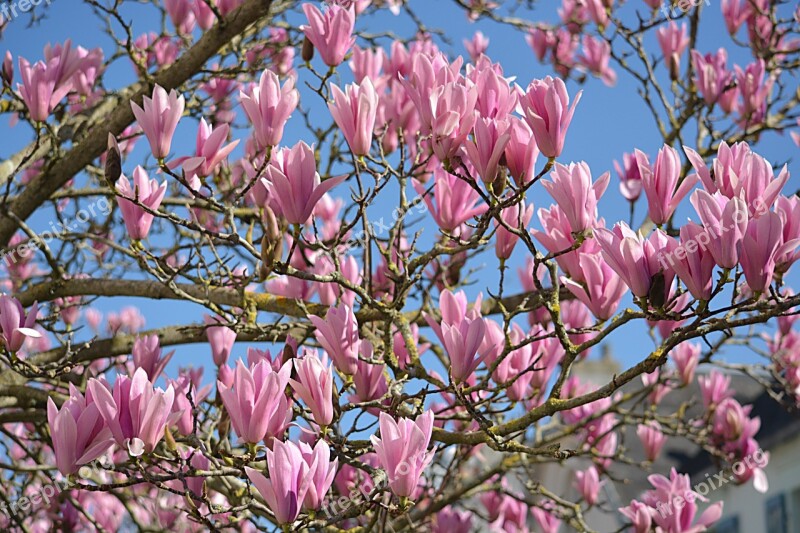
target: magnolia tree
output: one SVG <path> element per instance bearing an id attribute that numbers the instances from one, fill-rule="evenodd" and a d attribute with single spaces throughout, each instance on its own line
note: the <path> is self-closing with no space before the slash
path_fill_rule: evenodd
<path id="1" fill-rule="evenodd" d="M 683 1 L 662 6 L 659 0 L 564 0 L 560 7 L 519 0 L 435 0 L 439 7 L 396 0 L 315 3 L 289 0 L 154 0 L 134 7 L 119 0 L 83 0 L 107 35 L 108 48 L 82 48 L 79 38 L 49 45 L 33 56 L 6 52 L 2 67 L 4 134 L 23 147 L 0 164 L 0 241 L 4 250 L 0 312 L 1 527 L 5 531 L 568 531 L 595 531 L 598 508 L 634 532 L 703 532 L 722 516 L 722 504 L 691 497 L 688 474 L 651 469 L 667 440 L 680 439 L 733 472 L 734 482 L 768 490 L 757 418 L 734 398 L 729 373 L 743 372 L 789 409 L 800 400 L 800 335 L 789 269 L 800 256 L 800 204 L 786 166 L 759 155 L 760 144 L 797 142 L 800 9 L 780 0 Z M 583 93 L 622 82 L 644 102 L 637 124 L 660 142 L 617 155 L 616 175 L 564 157 Z M 436 31 L 444 6 L 518 41 L 526 65 L 540 59 L 541 79 L 493 63 L 489 36 Z M 581 361 L 612 337 L 651 333 L 626 359 L 626 368 L 598 384 L 580 378 Z M 612 474 L 617 464 L 635 465 L 653 487 L 634 500 L 610 506 L 599 490 L 627 480 Z M 682 388 L 699 391 L 675 414 L 657 410 L 660 400 Z M 542 468 L 549 464 L 575 472 L 570 488 L 548 487 Z M 728 40 L 716 52 L 697 47 L 698 35 L 710 28 Z M 599 201 L 621 193 L 618 212 L 598 212 Z M 719 354 L 730 345 L 744 354 L 736 365 Z M 35 23 L 58 6 L 48 2 L 33 9 Z M 469 54 L 445 54 L 456 36 Z M 22 24 L 23 13 L 4 13 L 8 24 Z M 677 511 L 663 512 L 677 498 L 685 498 Z"/>

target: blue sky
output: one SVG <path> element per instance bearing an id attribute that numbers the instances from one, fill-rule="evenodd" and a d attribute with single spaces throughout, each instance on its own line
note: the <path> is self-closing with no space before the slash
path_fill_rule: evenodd
<path id="1" fill-rule="evenodd" d="M 572 81 L 567 84 L 571 95 L 582 89 L 583 95 L 570 128 L 562 161 L 587 161 L 595 178 L 607 171 L 612 171 L 612 183 L 599 205 L 609 227 L 618 220 L 628 220 L 628 205 L 619 193 L 612 161 L 637 148 L 653 155 L 661 145 L 652 117 L 637 93 L 637 87 L 628 74 L 618 70 L 618 86 L 610 88 L 592 77 L 581 87 Z M 490 21 L 470 22 L 452 1 L 424 1 L 412 0 L 410 6 L 433 28 L 444 28 L 449 42 L 439 44 L 447 53 L 466 55 L 461 41 L 480 29 L 490 40 L 488 56 L 501 63 L 507 76 L 516 76 L 516 81 L 524 87 L 532 80 L 552 73 L 550 67 L 538 63 L 522 34 Z M 43 20 L 30 28 L 26 17 L 10 21 L 3 35 L 0 50 L 10 49 L 15 58 L 21 55 L 33 61 L 41 58 L 43 45 L 70 39 L 86 48 L 101 46 L 108 51 L 110 43 L 100 20 L 92 15 L 88 7 L 73 0 L 53 0 Z M 147 317 L 147 329 L 173 324 L 179 315 L 183 323 L 201 320 L 202 310 L 174 301 L 147 302 L 125 299 L 99 300 L 98 306 L 104 313 L 136 302 Z M 729 63 L 746 64 L 752 60 L 748 51 L 736 48 L 726 31 L 716 2 L 711 2 L 704 15 L 704 23 L 698 35 L 698 48 L 705 53 L 725 46 L 729 52 Z M 614 355 L 624 363 L 633 363 L 646 355 L 653 346 L 645 328 L 635 324 L 610 336 Z M 396 17 L 385 11 L 359 21 L 375 32 L 389 30 L 405 38 L 413 35 L 415 28 L 406 16 Z M 788 137 L 767 133 L 756 150 L 774 163 L 788 161 L 798 150 Z M 0 118 L 0 157 L 8 156 L 30 140 L 30 128 L 23 124 L 9 129 L 7 115 Z M 124 19 L 133 21 L 134 36 L 159 28 L 161 23 L 153 14 L 152 6 L 130 2 L 123 9 Z M 497 261 L 491 252 L 479 258 L 483 268 L 468 291 L 473 298 L 478 291 L 495 290 L 498 282 Z M 180 346 L 169 371 L 174 376 L 175 367 L 211 360 L 208 345 Z M 134 72 L 129 62 L 123 59 L 109 70 L 105 79 L 106 88 L 119 88 L 134 81 Z M 193 149 L 196 122 L 184 118 L 172 149 L 179 154 Z M 556 2 L 538 3 L 535 13 L 518 12 L 515 16 L 540 21 L 557 21 Z M 307 137 L 297 114 L 287 130 L 285 145 Z M 146 143 L 142 140 L 124 168 L 127 174 L 145 155 Z M 791 178 L 784 192 L 793 192 L 799 188 L 797 161 L 790 161 Z M 540 187 L 531 194 L 536 208 L 548 206 L 552 201 Z M 651 56 L 661 55 L 652 33 L 645 42 Z M 511 274 L 525 260 L 520 246 L 510 265 Z M 33 230 L 44 230 L 49 222 L 46 216 L 32 220 Z M 682 221 L 694 214 L 687 202 L 679 212 L 677 220 Z M 640 223 L 646 213 L 643 197 L 638 203 L 636 222 Z M 517 293 L 520 288 L 514 275 L 505 293 Z M 632 8 L 644 4 L 639 0 L 630 0 L 624 10 L 630 17 Z M 247 345 L 238 344 L 233 356 L 245 356 Z M 340 68 L 343 83 L 351 81 L 349 69 Z M 428 223 L 425 230 L 429 239 L 435 236 L 435 228 Z M 316 102 L 315 106 L 328 122 L 327 111 Z M 300 80 L 309 79 L 307 70 L 299 69 Z M 308 105 L 311 97 L 304 91 L 303 104 Z M 290 21 L 299 23 L 303 18 L 294 15 Z M 660 78 L 663 82 L 667 74 L 661 68 Z M 343 197 L 347 191 L 336 189 Z"/>

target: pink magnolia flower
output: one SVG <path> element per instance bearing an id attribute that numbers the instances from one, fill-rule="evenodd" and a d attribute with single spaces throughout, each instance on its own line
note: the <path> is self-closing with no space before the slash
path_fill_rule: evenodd
<path id="1" fill-rule="evenodd" d="M 433 459 L 433 451 L 427 452 L 431 437 L 434 419 L 433 411 L 427 410 L 415 420 L 404 418 L 397 421 L 383 411 L 379 414 L 380 437 L 371 436 L 371 440 L 377 455 L 379 465 L 387 472 L 389 486 L 393 493 L 400 497 L 411 497 L 414 493 L 423 471 Z"/>
<path id="2" fill-rule="evenodd" d="M 87 385 L 102 417 L 109 428 L 116 442 L 133 456 L 137 456 L 152 452 L 163 437 L 166 427 L 172 424 L 177 418 L 172 411 L 174 399 L 174 388 L 168 385 L 166 391 L 154 387 L 144 370 L 140 368 L 135 371 L 132 379 L 126 375 L 118 375 L 112 388 L 104 379 L 90 379 Z"/>
<path id="3" fill-rule="evenodd" d="M 737 87 L 742 98 L 738 107 L 738 111 L 741 116 L 741 122 L 745 125 L 760 124 L 766 117 L 766 107 L 775 80 L 771 76 L 765 80 L 766 66 L 763 58 L 750 64 L 744 69 L 734 64 Z"/>
<path id="4" fill-rule="evenodd" d="M 666 260 L 682 282 L 686 285 L 689 291 L 697 300 L 708 300 L 712 295 L 712 276 L 715 263 L 714 259 L 703 243 L 708 241 L 707 234 L 702 226 L 690 222 L 680 228 L 680 242 L 672 237 L 668 237 Z"/>
<path id="5" fill-rule="evenodd" d="M 310 25 L 299 26 L 300 28 L 319 52 L 325 64 L 332 68 L 341 64 L 350 48 L 355 44 L 355 39 L 352 35 L 355 23 L 355 12 L 352 7 L 347 8 L 337 5 L 330 5 L 323 14 L 313 3 L 304 3 L 302 7 Z"/>
<path id="6" fill-rule="evenodd" d="M 166 158 L 170 151 L 172 139 L 178 123 L 184 111 L 185 99 L 173 89 L 168 93 L 163 87 L 156 85 L 153 91 L 152 98 L 144 96 L 142 108 L 131 100 L 131 108 L 150 145 L 153 156 L 160 160 Z"/>
<path id="7" fill-rule="evenodd" d="M 510 116 L 508 129 L 509 139 L 506 145 L 505 154 L 506 166 L 518 187 L 523 187 L 536 176 L 535 165 L 540 151 L 534 140 L 532 131 L 526 122 L 516 117 Z"/>
<path id="8" fill-rule="evenodd" d="M 670 354 L 674 362 L 681 381 L 684 386 L 690 385 L 694 380 L 695 371 L 697 367 L 701 353 L 701 348 L 698 344 L 686 342 L 682 342 L 670 352 Z"/>
<path id="9" fill-rule="evenodd" d="M 642 179 L 638 164 L 634 154 L 624 153 L 622 157 L 622 166 L 615 159 L 614 166 L 620 179 L 620 192 L 628 201 L 633 202 L 639 198 L 642 190 Z"/>
<path id="10" fill-rule="evenodd" d="M 226 160 L 228 156 L 239 143 L 238 138 L 225 146 L 226 141 L 230 132 L 230 127 L 226 124 L 219 125 L 215 128 L 207 123 L 203 117 L 201 119 L 196 140 L 195 157 L 182 157 L 175 160 L 168 165 L 173 168 L 181 164 L 188 177 L 205 177 L 213 175 L 217 167 Z"/>
<path id="11" fill-rule="evenodd" d="M 315 327 L 314 336 L 323 348 L 331 357 L 336 368 L 345 375 L 354 375 L 357 370 L 358 355 L 361 342 L 359 335 L 358 323 L 351 307 L 344 303 L 336 307 L 330 307 L 324 319 L 313 315 L 308 317 Z"/>
<path id="12" fill-rule="evenodd" d="M 696 501 L 707 502 L 707 498 L 697 493 L 692 492 L 690 479 L 688 475 L 678 474 L 676 470 L 672 468 L 669 479 L 659 474 L 653 474 L 647 478 L 654 489 L 645 493 L 643 497 L 644 503 L 650 507 L 653 524 L 664 533 L 684 533 L 694 531 L 703 531 L 718 520 L 722 514 L 723 502 L 718 502 L 709 506 L 696 521 L 697 505 Z M 672 513 L 658 513 L 658 505 L 664 506 L 666 502 L 673 502 L 679 497 L 685 502 L 679 510 L 676 505 Z M 686 497 L 690 494 L 694 496 Z"/>
<path id="13" fill-rule="evenodd" d="M 553 181 L 546 180 L 541 183 L 563 211 L 569 221 L 572 231 L 577 234 L 582 232 L 594 226 L 596 221 L 598 203 L 608 185 L 610 178 L 610 173 L 606 172 L 593 183 L 590 169 L 585 162 L 572 163 L 568 166 L 557 163 L 550 175 Z"/>
<path id="14" fill-rule="evenodd" d="M 599 472 L 595 466 L 590 466 L 587 470 L 575 472 L 575 486 L 582 496 L 588 505 L 592 505 L 596 504 L 600 496 L 600 489 L 606 482 L 600 480 Z"/>
<path id="15" fill-rule="evenodd" d="M 476 31 L 470 40 L 464 39 L 463 42 L 464 46 L 473 62 L 477 62 L 479 57 L 487 51 L 490 40 L 480 31 Z"/>
<path id="16" fill-rule="evenodd" d="M 155 216 L 145 210 L 142 205 L 151 211 L 157 211 L 160 206 L 166 192 L 167 182 L 160 184 L 154 179 L 150 179 L 145 170 L 141 166 L 137 166 L 133 173 L 133 187 L 125 174 L 121 175 L 116 184 L 116 189 L 119 195 L 119 205 L 128 234 L 132 241 L 139 241 L 146 238 Z"/>
<path id="17" fill-rule="evenodd" d="M 137 338 L 132 349 L 132 357 L 134 368 L 144 370 L 151 382 L 155 382 L 160 377 L 166 366 L 174 354 L 174 351 L 167 353 L 162 357 L 162 351 L 158 336 L 155 334 Z"/>
<path id="18" fill-rule="evenodd" d="M 483 359 L 478 353 L 485 331 L 485 323 L 480 317 L 473 320 L 465 318 L 459 322 L 452 324 L 443 321 L 441 327 L 443 344 L 450 360 L 450 375 L 455 383 L 465 382 L 474 372 Z"/>
<path id="19" fill-rule="evenodd" d="M 195 429 L 194 425 L 195 413 L 192 411 L 207 397 L 211 390 L 212 384 L 199 387 L 203 369 L 201 367 L 195 379 L 191 373 L 182 371 L 177 380 L 167 379 L 167 383 L 172 386 L 175 391 L 175 398 L 172 410 L 178 417 L 176 424 L 176 428 L 180 434 L 187 436 L 193 433 Z M 192 398 L 191 403 L 187 394 Z"/>
<path id="20" fill-rule="evenodd" d="M 620 513 L 629 519 L 634 533 L 651 533 L 652 527 L 651 509 L 646 505 L 636 500 L 632 500 L 629 506 L 623 508 L 619 508 Z M 660 0 L 653 0 L 658 2 L 660 5 Z"/>
<path id="21" fill-rule="evenodd" d="M 292 419 L 292 410 L 285 391 L 290 379 L 292 366 L 290 362 L 285 363 L 277 373 L 267 362 L 262 361 L 248 369 L 241 360 L 238 360 L 234 374 L 232 386 L 228 387 L 223 382 L 217 381 L 218 391 L 236 433 L 243 442 L 253 444 L 263 440 L 267 443 L 277 444 L 279 440 L 272 441 L 273 438 L 282 435 Z"/>
<path id="22" fill-rule="evenodd" d="M 218 317 L 213 317 L 208 315 L 204 315 L 204 323 L 208 326 L 205 331 L 212 353 L 212 357 L 215 365 L 220 367 L 226 364 L 234 345 L 237 335 L 235 331 L 226 326 L 222 325 L 222 319 Z"/>
<path id="23" fill-rule="evenodd" d="M 318 440 L 313 448 L 304 442 L 300 442 L 299 446 L 303 459 L 309 467 L 309 473 L 310 483 L 303 502 L 303 509 L 312 511 L 320 508 L 324 499 L 334 480 L 338 465 L 338 458 L 331 463 L 330 456 L 330 449 L 327 443 L 323 440 Z"/>
<path id="24" fill-rule="evenodd" d="M 247 91 L 240 91 L 239 95 L 243 110 L 254 128 L 254 137 L 258 146 L 262 148 L 277 146 L 282 139 L 285 125 L 299 103 L 299 93 L 295 87 L 295 80 L 294 76 L 289 76 L 281 88 L 279 76 L 270 70 L 263 70 L 258 85 L 254 85 Z"/>
<path id="25" fill-rule="evenodd" d="M 661 427 L 656 421 L 652 421 L 645 424 L 639 424 L 637 428 L 637 434 L 644 448 L 646 459 L 653 463 L 659 455 L 663 446 L 666 441 L 666 438 L 661 431 Z"/>
<path id="26" fill-rule="evenodd" d="M 192 1 L 190 4 L 194 18 L 201 29 L 206 30 L 210 29 L 216 21 L 216 16 L 213 11 L 205 1 Z"/>
<path id="27" fill-rule="evenodd" d="M 300 447 L 291 442 L 282 442 L 276 439 L 272 448 L 266 450 L 267 467 L 269 478 L 249 467 L 245 467 L 245 472 L 263 498 L 274 515 L 277 522 L 282 525 L 294 522 L 297 518 L 313 480 L 310 475 L 309 465 L 303 457 Z"/>
<path id="28" fill-rule="evenodd" d="M 653 277 L 660 272 L 665 275 L 665 291 L 671 286 L 674 273 L 666 261 L 661 260 L 660 252 L 667 247 L 668 237 L 660 230 L 656 230 L 646 239 L 638 232 L 634 232 L 624 223 L 619 223 L 610 231 L 604 228 L 595 228 L 594 235 L 602 250 L 603 257 L 611 268 L 617 273 L 631 290 L 634 296 L 641 298 L 648 297 L 653 283 Z"/>
<path id="29" fill-rule="evenodd" d="M 47 413 L 49 427 L 53 442 L 53 449 L 58 470 L 64 475 L 68 476 L 78 471 L 79 467 L 93 461 L 105 453 L 114 442 L 111 431 L 105 424 L 89 390 L 85 396 L 70 382 L 70 397 L 59 410 L 51 398 L 48 398 Z"/>
<path id="30" fill-rule="evenodd" d="M 435 515 L 433 533 L 470 533 L 473 529 L 473 516 L 471 512 L 467 510 L 459 511 L 450 506 L 445 507 Z"/>
<path id="31" fill-rule="evenodd" d="M 788 243 L 800 239 L 800 198 L 793 194 L 791 197 L 779 196 L 775 203 L 775 212 L 781 217 L 783 229 L 783 242 Z M 800 250 L 796 249 L 789 249 L 788 247 L 781 253 L 776 255 L 776 272 L 785 273 L 791 266 L 795 262 L 800 258 Z"/>
<path id="32" fill-rule="evenodd" d="M 583 283 L 577 283 L 566 277 L 562 276 L 561 281 L 572 294 L 586 305 L 599 320 L 603 321 L 613 316 L 626 289 L 626 285 L 614 270 L 597 254 L 580 254 L 579 265 L 583 271 Z"/>
<path id="33" fill-rule="evenodd" d="M 680 74 L 680 57 L 683 53 L 690 42 L 686 25 L 685 23 L 679 27 L 675 21 L 670 21 L 669 24 L 659 27 L 656 32 L 657 39 L 661 48 L 664 58 L 665 63 L 672 79 L 677 79 Z"/>
<path id="34" fill-rule="evenodd" d="M 474 123 L 474 140 L 467 140 L 464 147 L 467 157 L 484 183 L 491 184 L 497 179 L 499 172 L 499 164 L 510 137 L 507 121 L 500 119 L 480 118 Z"/>
<path id="35" fill-rule="evenodd" d="M 543 61 L 548 52 L 552 50 L 555 46 L 557 41 L 555 34 L 552 30 L 536 26 L 531 28 L 525 37 L 526 41 L 533 51 L 535 55 L 540 62 Z"/>
<path id="36" fill-rule="evenodd" d="M 727 70 L 727 53 L 724 48 L 720 48 L 715 54 L 707 54 L 703 55 L 696 50 L 691 50 L 691 54 L 695 75 L 695 85 L 706 103 L 710 106 L 716 103 L 720 98 L 732 80 L 733 74 Z"/>
<path id="37" fill-rule="evenodd" d="M 716 370 L 712 370 L 707 376 L 699 376 L 698 381 L 704 405 L 706 409 L 717 405 L 726 398 L 733 396 L 733 392 L 730 388 L 730 377 L 721 373 Z"/>
<path id="38" fill-rule="evenodd" d="M 648 202 L 648 212 L 651 219 L 656 225 L 661 225 L 668 221 L 681 201 L 698 181 L 698 177 L 694 175 L 687 176 L 679 185 L 681 166 L 680 158 L 677 151 L 670 146 L 664 145 L 659 151 L 654 165 L 651 166 L 647 155 L 637 149 L 635 153 L 643 186 Z"/>
<path id="39" fill-rule="evenodd" d="M 772 281 L 776 266 L 776 259 L 797 248 L 800 243 L 800 239 L 794 239 L 788 242 L 783 241 L 783 222 L 780 216 L 772 211 L 758 218 L 750 221 L 742 241 L 742 251 L 740 262 L 749 288 L 755 292 L 764 292 Z"/>
<path id="40" fill-rule="evenodd" d="M 164 0 L 164 6 L 174 26 L 179 34 L 190 34 L 194 28 L 195 24 L 195 20 L 193 6 L 196 2 L 189 0 Z M 200 3 L 205 3 L 201 1 Z"/>
<path id="41" fill-rule="evenodd" d="M 608 42 L 593 37 L 589 35 L 583 35 L 583 53 L 578 56 L 578 61 L 591 73 L 601 78 L 605 85 L 611 87 L 615 85 L 617 77 L 615 72 L 609 65 L 611 54 L 611 46 Z M 594 0 L 594 2 L 599 2 L 599 0 Z M 602 13 L 606 13 L 603 8 Z"/>
<path id="42" fill-rule="evenodd" d="M 548 509 L 538 507 L 534 507 L 531 511 L 536 522 L 539 526 L 542 532 L 543 533 L 558 533 L 563 522 L 553 513 L 548 510 L 550 508 L 546 503 L 545 505 Z"/>
<path id="43" fill-rule="evenodd" d="M 565 213 L 556 205 L 551 205 L 549 209 L 540 208 L 537 215 L 545 231 L 533 229 L 532 233 L 545 247 L 548 251 L 556 255 L 556 261 L 563 271 L 574 281 L 583 281 L 583 273 L 579 264 L 578 250 L 566 251 L 576 245 L 576 238 L 573 234 L 572 226 Z M 600 250 L 595 239 L 586 239 L 578 249 L 583 253 L 592 253 Z"/>
<path id="44" fill-rule="evenodd" d="M 38 313 L 38 304 L 34 303 L 27 315 L 24 309 L 20 303 L 16 298 L 5 295 L 0 295 L 0 341 L 7 351 L 14 353 L 19 352 L 27 338 L 41 338 L 42 334 L 38 330 L 34 329 Z"/>
<path id="45" fill-rule="evenodd" d="M 534 205 L 530 205 L 526 206 L 525 201 L 521 200 L 520 202 L 507 207 L 500 212 L 500 217 L 507 226 L 518 230 L 523 233 L 529 224 L 534 211 Z M 519 240 L 519 236 L 511 232 L 497 221 L 494 222 L 497 229 L 495 237 L 496 241 L 495 251 L 498 258 L 507 259 L 511 257 L 514 248 Z"/>
<path id="46" fill-rule="evenodd" d="M 365 77 L 360 84 L 347 85 L 343 93 L 336 84 L 331 87 L 333 102 L 328 104 L 329 109 L 335 121 L 348 143 L 353 154 L 357 156 L 366 156 L 370 150 L 379 102 L 379 97 L 369 77 Z"/>
<path id="47" fill-rule="evenodd" d="M 726 26 L 730 35 L 734 36 L 751 14 L 747 0 L 721 0 L 721 7 Z"/>
<path id="48" fill-rule="evenodd" d="M 729 199 L 718 193 L 711 195 L 707 191 L 698 189 L 691 195 L 691 201 L 702 221 L 709 239 L 708 243 L 709 251 L 717 265 L 726 269 L 733 269 L 739 261 L 741 243 L 748 225 L 749 215 L 747 205 L 742 198 L 736 197 Z"/>
<path id="49" fill-rule="evenodd" d="M 420 110 L 425 125 L 430 129 L 431 137 L 431 145 L 434 153 L 440 161 L 445 162 L 458 153 L 472 131 L 477 119 L 476 109 L 478 93 L 474 84 L 466 81 L 461 77 L 454 81 L 440 85 L 434 86 L 432 93 L 423 96 L 430 104 L 430 115 L 424 114 L 426 107 Z"/>
<path id="50" fill-rule="evenodd" d="M 481 201 L 480 194 L 471 187 L 467 182 L 437 166 L 433 173 L 434 182 L 433 189 L 433 198 L 428 194 L 423 196 L 425 202 L 434 219 L 442 230 L 449 232 L 453 232 L 465 222 L 488 211 L 488 206 Z M 414 179 L 413 185 L 418 194 L 423 195 L 426 189 L 424 185 Z"/>
<path id="51" fill-rule="evenodd" d="M 356 45 L 353 49 L 352 58 L 348 64 L 353 73 L 356 84 L 361 84 L 365 78 L 369 78 L 377 90 L 385 85 L 387 80 L 383 74 L 384 64 L 388 64 L 388 58 L 383 48 L 371 49 L 364 49 Z"/>
<path id="52" fill-rule="evenodd" d="M 316 162 L 313 149 L 301 140 L 292 149 L 284 148 L 276 153 L 267 167 L 266 171 L 270 196 L 274 200 L 274 205 L 282 216 L 291 224 L 303 225 L 309 220 L 315 207 L 324 194 L 346 179 L 347 175 L 329 178 L 323 183 L 316 169 Z"/>
<path id="53" fill-rule="evenodd" d="M 542 80 L 534 80 L 528 87 L 527 91 L 521 99 L 521 104 L 526 121 L 531 128 L 541 153 L 548 158 L 558 157 L 562 152 L 566 134 L 576 106 L 580 99 L 582 91 L 577 94 L 570 108 L 569 97 L 564 82 L 559 78 L 553 78 L 548 76 Z"/>
<path id="54" fill-rule="evenodd" d="M 68 83 L 56 89 L 56 81 L 54 71 L 55 65 L 51 63 L 47 64 L 40 61 L 31 66 L 27 60 L 21 57 L 18 62 L 22 84 L 17 84 L 18 91 L 28 110 L 31 120 L 42 122 L 46 121 L 51 112 L 64 96 L 68 93 L 71 87 Z"/>
<path id="55" fill-rule="evenodd" d="M 314 421 L 321 427 L 326 427 L 330 425 L 334 417 L 333 394 L 333 372 L 325 357 L 321 361 L 315 349 L 314 351 L 306 350 L 304 356 L 293 360 L 298 379 L 289 379 L 291 387 L 304 403 L 310 408 Z"/>
<path id="56" fill-rule="evenodd" d="M 766 212 L 774 203 L 789 178 L 789 173 L 785 164 L 776 178 L 771 163 L 751 150 L 747 143 L 737 143 L 731 146 L 722 141 L 718 149 L 717 156 L 709 168 L 698 153 L 689 147 L 684 146 L 685 152 L 701 181 L 705 190 L 712 194 L 718 191 L 727 198 L 744 197 L 750 210 L 750 218 L 757 218 Z"/>
<path id="57" fill-rule="evenodd" d="M 355 387 L 355 393 L 349 397 L 352 403 L 369 402 L 377 400 L 385 396 L 388 391 L 387 379 L 384 373 L 386 365 L 377 361 L 373 362 L 373 348 L 372 343 L 368 341 L 364 341 L 361 346 L 362 350 L 362 359 L 359 359 L 357 369 L 353 379 Z M 395 349 L 395 353 L 400 357 Z"/>

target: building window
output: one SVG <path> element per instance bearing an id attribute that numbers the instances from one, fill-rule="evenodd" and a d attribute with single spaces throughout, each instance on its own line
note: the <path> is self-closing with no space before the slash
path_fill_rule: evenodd
<path id="1" fill-rule="evenodd" d="M 734 516 L 720 520 L 713 528 L 713 533 L 740 533 L 739 524 L 739 520 L 738 516 Z"/>
<path id="2" fill-rule="evenodd" d="M 766 501 L 765 507 L 766 517 L 766 533 L 787 533 L 787 521 L 784 497 L 784 495 L 780 494 Z"/>

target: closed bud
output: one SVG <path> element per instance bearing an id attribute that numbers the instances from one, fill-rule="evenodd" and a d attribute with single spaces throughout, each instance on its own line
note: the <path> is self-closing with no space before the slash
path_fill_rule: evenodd
<path id="1" fill-rule="evenodd" d="M 310 62 L 314 56 L 314 44 L 310 41 L 308 37 L 304 37 L 302 46 L 301 55 L 302 59 L 306 62 Z"/>
<path id="2" fill-rule="evenodd" d="M 108 144 L 106 154 L 106 159 L 104 169 L 104 176 L 109 187 L 114 188 L 117 181 L 122 173 L 121 160 L 121 153 L 116 139 L 113 134 L 109 133 L 108 136 Z"/>

